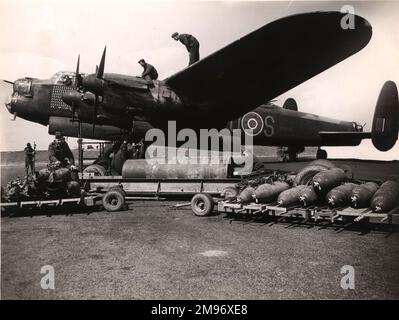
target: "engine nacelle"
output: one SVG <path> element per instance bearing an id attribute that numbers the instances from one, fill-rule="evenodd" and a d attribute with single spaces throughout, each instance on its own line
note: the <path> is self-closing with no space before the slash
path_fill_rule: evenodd
<path id="1" fill-rule="evenodd" d="M 122 129 L 115 126 L 96 124 L 93 135 L 93 127 L 91 123 L 82 122 L 82 138 L 90 139 L 107 140 L 109 141 L 120 140 L 139 141 L 140 139 L 144 138 L 147 131 L 153 128 L 151 124 L 145 121 L 133 121 L 132 128 L 131 130 Z M 49 134 L 54 135 L 57 131 L 61 132 L 64 136 L 73 137 L 78 137 L 78 122 L 72 122 L 71 119 L 62 117 L 50 117 L 49 122 Z"/>

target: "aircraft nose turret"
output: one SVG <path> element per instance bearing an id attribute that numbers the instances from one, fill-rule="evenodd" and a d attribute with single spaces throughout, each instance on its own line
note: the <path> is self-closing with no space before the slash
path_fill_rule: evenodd
<path id="1" fill-rule="evenodd" d="M 12 104 L 11 106 L 12 100 L 11 95 L 7 97 L 5 103 L 6 109 L 7 107 L 8 112 L 13 113 L 12 110 Z"/>

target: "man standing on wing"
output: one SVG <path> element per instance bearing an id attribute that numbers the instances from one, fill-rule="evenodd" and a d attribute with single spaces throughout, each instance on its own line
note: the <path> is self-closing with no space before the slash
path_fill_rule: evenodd
<path id="1" fill-rule="evenodd" d="M 189 66 L 196 62 L 200 59 L 199 50 L 199 43 L 197 39 L 193 36 L 189 34 L 180 34 L 176 32 L 172 34 L 172 38 L 177 41 L 179 41 L 186 46 L 187 50 L 189 53 Z"/>

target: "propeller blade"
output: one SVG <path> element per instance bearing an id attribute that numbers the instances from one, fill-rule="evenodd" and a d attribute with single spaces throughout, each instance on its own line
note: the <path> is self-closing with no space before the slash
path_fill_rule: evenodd
<path id="1" fill-rule="evenodd" d="M 75 103 L 72 103 L 71 109 L 72 113 L 72 122 L 76 121 L 75 120 Z"/>
<path id="2" fill-rule="evenodd" d="M 74 85 L 77 89 L 78 88 L 81 86 L 81 76 L 79 72 L 80 60 L 80 55 L 79 53 L 78 57 L 76 69 L 75 74 L 75 81 Z"/>
<path id="3" fill-rule="evenodd" d="M 94 107 L 93 112 L 93 117 L 92 130 L 94 136 L 96 122 L 97 118 L 98 101 L 98 97 L 99 96 L 95 95 Z"/>
<path id="4" fill-rule="evenodd" d="M 14 85 L 14 82 L 6 80 L 3 80 L 4 82 Z"/>
<path id="5" fill-rule="evenodd" d="M 97 78 L 102 79 L 104 72 L 105 61 L 106 51 L 106 46 L 105 46 L 102 56 L 99 66 L 98 70 L 97 71 Z"/>
<path id="6" fill-rule="evenodd" d="M 15 121 L 17 117 L 17 115 L 16 111 L 13 115 L 13 119 L 12 117 L 11 121 Z"/>

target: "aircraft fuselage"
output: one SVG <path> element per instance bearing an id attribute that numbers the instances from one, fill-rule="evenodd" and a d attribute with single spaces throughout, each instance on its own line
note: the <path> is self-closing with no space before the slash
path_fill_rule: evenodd
<path id="1" fill-rule="evenodd" d="M 199 114 L 195 123 L 186 121 L 186 117 L 190 112 L 190 102 L 185 101 L 184 97 L 180 97 L 161 81 L 154 81 L 150 83 L 140 78 L 113 74 L 104 74 L 106 89 L 98 85 L 93 75 L 89 75 L 84 78 L 86 87 L 94 86 L 92 91 L 100 90 L 102 94 L 94 132 L 88 128 L 93 122 L 93 112 L 94 94 L 90 92 L 77 95 L 76 90 L 72 85 L 75 76 L 75 72 L 59 72 L 50 79 L 46 80 L 27 78 L 17 80 L 14 84 L 14 90 L 11 100 L 7 107 L 10 112 L 24 119 L 42 124 L 49 127 L 49 134 L 59 131 L 68 136 L 77 136 L 77 123 L 71 123 L 72 110 L 71 106 L 64 102 L 66 93 L 71 100 L 76 102 L 78 115 L 84 124 L 82 134 L 84 138 L 111 140 L 122 138 L 138 140 L 144 137 L 146 132 L 152 128 L 167 129 L 167 120 L 176 120 L 178 129 L 183 128 L 191 128 L 195 130 L 202 128 L 209 129 L 215 127 L 220 130 L 224 127 L 230 129 L 251 129 L 255 145 L 280 146 L 327 146 L 358 145 L 362 139 L 356 137 L 349 139 L 331 139 L 327 141 L 318 133 L 322 131 L 333 131 L 356 132 L 361 131 L 361 127 L 354 122 L 341 121 L 322 117 L 312 114 L 285 109 L 273 104 L 267 104 L 260 106 L 237 119 L 222 123 L 213 121 L 212 114 Z M 106 79 L 112 79 L 113 85 L 107 85 Z"/>

